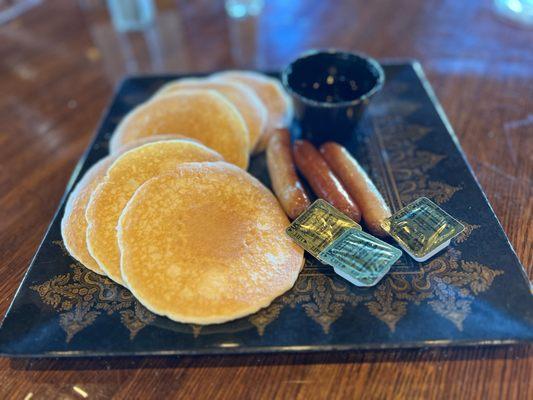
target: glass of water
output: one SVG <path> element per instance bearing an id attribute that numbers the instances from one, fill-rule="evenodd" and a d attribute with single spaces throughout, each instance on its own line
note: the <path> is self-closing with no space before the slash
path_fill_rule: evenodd
<path id="1" fill-rule="evenodd" d="M 258 16 L 261 12 L 264 6 L 264 0 L 226 0 L 225 3 L 226 12 L 230 18 L 240 18 L 253 17 Z"/>
<path id="2" fill-rule="evenodd" d="M 259 18 L 264 6 L 264 0 L 225 0 L 225 7 L 228 18 L 228 28 L 230 44 L 230 49 L 235 66 L 239 68 L 257 68 L 261 65 L 259 46 Z"/>
<path id="3" fill-rule="evenodd" d="M 113 25 L 118 32 L 123 32 L 144 30 L 149 26 L 153 24 L 155 18 L 156 12 L 153 0 L 107 0 L 108 8 L 110 12 Z"/>

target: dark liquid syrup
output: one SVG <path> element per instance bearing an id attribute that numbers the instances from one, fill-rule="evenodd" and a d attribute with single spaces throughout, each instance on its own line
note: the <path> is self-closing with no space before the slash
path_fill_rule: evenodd
<path id="1" fill-rule="evenodd" d="M 338 103 L 354 101 L 360 98 L 374 87 L 377 81 L 377 77 L 371 73 L 365 65 L 338 58 L 328 57 L 322 57 L 318 59 L 306 59 L 301 64 L 297 63 L 293 65 L 292 70 L 288 78 L 288 82 L 290 86 L 295 92 L 304 97 L 318 102 L 333 103 Z"/>
<path id="2" fill-rule="evenodd" d="M 350 79 L 349 77 L 343 76 L 327 75 L 313 82 L 301 82 L 299 86 L 295 90 L 299 94 L 305 97 L 316 101 L 332 103 L 352 101 L 362 96 L 365 92 L 355 79 Z"/>

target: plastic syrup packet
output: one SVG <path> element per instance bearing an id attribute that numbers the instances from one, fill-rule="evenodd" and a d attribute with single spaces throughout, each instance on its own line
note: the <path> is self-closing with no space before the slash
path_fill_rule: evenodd
<path id="1" fill-rule="evenodd" d="M 458 235 L 465 229 L 463 225 L 437 205 L 425 197 L 421 197 L 398 211 L 381 223 L 382 228 L 415 260 L 420 262 L 425 261 L 449 245 L 451 240 Z"/>
<path id="2" fill-rule="evenodd" d="M 389 270 L 394 263 L 403 255 L 401 250 L 365 232 L 354 229 L 350 229 L 343 234 L 332 244 L 319 254 L 319 260 L 333 266 L 336 273 L 358 286 L 372 286 L 378 283 Z"/>
<path id="3" fill-rule="evenodd" d="M 352 220 L 322 199 L 318 199 L 303 213 L 297 218 L 292 223 L 286 230 L 286 233 L 297 243 L 316 258 L 324 250 L 347 230 L 353 228 L 361 230 L 361 226 Z"/>

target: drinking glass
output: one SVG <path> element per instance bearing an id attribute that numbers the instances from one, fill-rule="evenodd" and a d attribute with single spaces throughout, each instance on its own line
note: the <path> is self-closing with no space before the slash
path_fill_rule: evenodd
<path id="1" fill-rule="evenodd" d="M 153 0 L 107 0 L 108 7 L 110 12 L 113 24 L 116 30 L 120 32 L 137 31 L 146 29 L 148 26 L 153 24 L 155 17 L 155 8 Z"/>
<path id="2" fill-rule="evenodd" d="M 225 0 L 225 7 L 228 17 L 228 28 L 230 45 L 230 49 L 235 66 L 239 68 L 249 68 L 251 69 L 258 68 L 261 61 L 259 58 L 259 40 L 258 36 L 259 28 L 259 17 L 264 6 L 264 0 Z"/>

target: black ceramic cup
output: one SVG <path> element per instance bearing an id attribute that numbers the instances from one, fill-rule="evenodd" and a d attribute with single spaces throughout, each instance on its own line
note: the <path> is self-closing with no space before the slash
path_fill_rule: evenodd
<path id="1" fill-rule="evenodd" d="M 382 88 L 385 78 L 383 70 L 377 61 L 372 58 L 359 54 L 335 50 L 313 50 L 305 53 L 287 66 L 282 74 L 282 81 L 285 88 L 292 97 L 294 105 L 296 134 L 317 144 L 328 140 L 343 141 L 350 139 L 355 134 L 357 125 L 372 96 Z"/>

